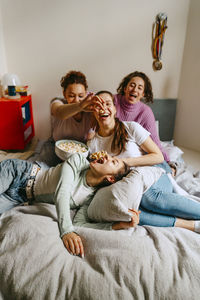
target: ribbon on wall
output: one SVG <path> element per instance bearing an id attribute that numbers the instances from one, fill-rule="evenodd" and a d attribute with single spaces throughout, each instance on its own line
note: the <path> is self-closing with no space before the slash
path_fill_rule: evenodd
<path id="1" fill-rule="evenodd" d="M 153 69 L 156 70 L 161 70 L 162 68 L 162 62 L 161 62 L 163 43 L 164 45 L 164 40 L 165 32 L 167 28 L 167 15 L 164 13 L 159 13 L 156 17 L 156 22 L 154 23 L 153 30 L 153 44 L 152 49 L 154 61 L 153 62 Z"/>

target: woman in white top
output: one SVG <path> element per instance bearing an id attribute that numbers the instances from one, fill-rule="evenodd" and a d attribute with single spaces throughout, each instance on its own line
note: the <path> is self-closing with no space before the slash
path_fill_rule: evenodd
<path id="1" fill-rule="evenodd" d="M 160 150 L 150 137 L 150 133 L 137 123 L 133 122 L 122 122 L 115 118 L 116 110 L 114 103 L 113 96 L 109 91 L 101 91 L 95 95 L 103 100 L 103 109 L 93 112 L 97 122 L 96 129 L 96 133 L 93 139 L 87 142 L 91 152 L 105 150 L 110 154 L 123 158 L 123 161 L 130 167 L 134 167 L 159 164 L 163 162 L 163 156 Z M 173 192 L 173 186 L 167 174 L 163 174 L 158 181 L 147 190 L 143 195 L 140 207 L 141 212 L 140 217 L 140 225 L 146 225 L 170 227 L 173 226 L 186 228 L 195 231 L 200 231 L 200 222 L 190 220 L 199 220 L 199 215 L 196 211 L 200 208 L 199 203 L 192 201 L 183 196 Z"/>

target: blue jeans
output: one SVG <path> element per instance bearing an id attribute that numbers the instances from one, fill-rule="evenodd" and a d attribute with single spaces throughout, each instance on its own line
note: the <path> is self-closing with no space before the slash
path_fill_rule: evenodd
<path id="1" fill-rule="evenodd" d="M 144 194 L 141 200 L 140 208 L 141 212 L 140 217 L 140 221 L 139 225 L 147 225 L 156 226 L 169 227 L 174 226 L 175 221 L 176 221 L 175 217 L 178 217 L 186 219 L 200 220 L 200 203 L 196 202 L 178 194 L 173 193 L 173 187 L 167 175 L 163 174 L 157 182 L 149 189 Z"/>
<path id="2" fill-rule="evenodd" d="M 155 167 L 159 167 L 163 168 L 166 172 L 167 173 L 172 173 L 171 167 L 169 165 L 166 161 L 162 161 L 164 162 L 159 164 L 154 165 Z"/>
<path id="3" fill-rule="evenodd" d="M 33 166 L 32 162 L 16 159 L 8 159 L 0 162 L 0 216 L 4 212 L 27 201 L 25 189 Z"/>

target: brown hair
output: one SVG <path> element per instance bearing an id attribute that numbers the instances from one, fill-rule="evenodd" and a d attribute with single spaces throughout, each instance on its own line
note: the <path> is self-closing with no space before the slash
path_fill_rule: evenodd
<path id="1" fill-rule="evenodd" d="M 115 118 L 115 122 L 114 135 L 113 140 L 111 146 L 111 151 L 114 153 L 118 153 L 115 155 L 119 155 L 124 149 L 125 151 L 126 144 L 128 141 L 128 133 L 123 123 L 117 118 Z M 109 94 L 111 97 L 114 105 L 114 97 L 112 93 L 108 91 L 104 90 L 96 93 L 96 95 L 100 95 L 106 93 L 104 94 Z M 97 124 L 96 130 L 100 129 L 99 128 Z"/>
<path id="2" fill-rule="evenodd" d="M 115 182 L 114 183 L 120 180 L 124 177 L 128 175 L 131 170 L 131 169 L 123 160 L 124 165 L 124 169 L 119 171 L 117 174 L 113 175 L 113 176 L 115 180 Z M 101 183 L 99 183 L 96 187 L 100 188 L 103 187 L 108 186 L 112 184 L 113 183 L 109 181 L 105 178 L 104 178 Z"/>
<path id="3" fill-rule="evenodd" d="M 146 74 L 142 72 L 135 71 L 135 72 L 129 74 L 125 77 L 122 80 L 117 89 L 117 93 L 123 95 L 125 94 L 124 90 L 127 86 L 131 79 L 135 77 L 139 77 L 143 79 L 144 81 L 144 98 L 143 98 L 146 103 L 153 103 L 153 98 L 152 85 L 150 80 Z"/>
<path id="4" fill-rule="evenodd" d="M 66 75 L 62 77 L 60 81 L 61 86 L 61 88 L 62 86 L 64 93 L 68 86 L 68 85 L 73 84 L 82 84 L 85 88 L 87 91 L 88 86 L 87 82 L 86 77 L 82 72 L 78 71 L 69 71 Z"/>

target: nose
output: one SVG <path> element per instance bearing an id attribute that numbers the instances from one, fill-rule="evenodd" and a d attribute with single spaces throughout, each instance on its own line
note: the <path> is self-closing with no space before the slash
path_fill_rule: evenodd
<path id="1" fill-rule="evenodd" d="M 80 102 L 79 96 L 77 94 L 74 99 L 74 103 L 76 103 Z"/>
<path id="2" fill-rule="evenodd" d="M 112 160 L 112 156 L 111 156 L 108 154 L 106 154 L 105 157 L 106 160 L 108 161 Z"/>
<path id="3" fill-rule="evenodd" d="M 138 92 L 139 91 L 139 87 L 137 85 L 134 87 L 134 91 Z"/>

